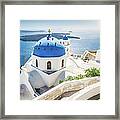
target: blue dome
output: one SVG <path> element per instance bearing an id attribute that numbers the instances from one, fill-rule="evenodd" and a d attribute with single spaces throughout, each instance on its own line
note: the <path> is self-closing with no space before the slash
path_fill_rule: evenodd
<path id="1" fill-rule="evenodd" d="M 33 55 L 40 57 L 59 57 L 65 55 L 65 50 L 64 46 L 59 44 L 53 40 L 54 41 L 50 40 L 47 40 L 47 38 L 45 38 L 39 41 L 38 42 L 35 46 L 34 48 Z"/>
<path id="2" fill-rule="evenodd" d="M 63 38 L 63 40 L 68 40 L 68 36 L 67 38 L 66 34 Z"/>

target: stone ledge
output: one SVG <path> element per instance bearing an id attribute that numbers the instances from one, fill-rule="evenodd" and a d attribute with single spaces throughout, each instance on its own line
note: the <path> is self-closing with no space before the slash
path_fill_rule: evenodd
<path id="1" fill-rule="evenodd" d="M 93 77 L 91 78 L 86 78 L 79 80 L 67 81 L 62 83 L 46 92 L 39 96 L 34 99 L 35 100 L 53 100 L 62 94 L 66 92 L 77 90 L 80 90 L 85 88 L 86 87 L 96 83 L 100 81 L 98 80 L 101 78 L 97 77 Z"/>

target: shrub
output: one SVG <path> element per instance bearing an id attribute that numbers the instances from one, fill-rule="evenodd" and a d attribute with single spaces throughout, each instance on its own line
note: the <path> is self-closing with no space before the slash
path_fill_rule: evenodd
<path id="1" fill-rule="evenodd" d="M 95 68 L 93 67 L 94 68 L 90 68 L 86 70 L 85 71 L 85 76 L 87 77 L 91 77 L 100 76 L 100 69 Z"/>
<path id="2" fill-rule="evenodd" d="M 95 67 L 87 69 L 85 71 L 85 75 L 80 74 L 76 76 L 69 76 L 63 80 L 59 80 L 59 84 L 65 81 L 78 80 L 82 79 L 86 77 L 91 77 L 100 76 L 100 69 L 94 68 Z"/>
<path id="3" fill-rule="evenodd" d="M 74 79 L 79 80 L 79 79 L 83 79 L 85 76 L 81 74 L 80 74 L 76 76 L 75 75 Z"/>
<path id="4" fill-rule="evenodd" d="M 83 79 L 85 76 L 81 74 L 79 74 L 78 77 L 79 79 Z"/>
<path id="5" fill-rule="evenodd" d="M 67 76 L 66 81 L 70 80 L 74 80 L 74 76 Z"/>
<path id="6" fill-rule="evenodd" d="M 65 81 L 63 80 L 59 80 L 59 84 Z"/>

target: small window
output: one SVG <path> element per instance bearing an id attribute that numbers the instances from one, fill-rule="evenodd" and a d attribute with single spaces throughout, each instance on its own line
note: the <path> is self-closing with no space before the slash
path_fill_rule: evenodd
<path id="1" fill-rule="evenodd" d="M 64 60 L 62 60 L 62 66 L 60 67 L 64 67 Z"/>
<path id="2" fill-rule="evenodd" d="M 47 64 L 47 69 L 51 69 L 51 61 L 48 61 Z"/>
<path id="3" fill-rule="evenodd" d="M 48 35 L 47 40 L 49 40 L 49 36 Z"/>
<path id="4" fill-rule="evenodd" d="M 36 67 L 38 67 L 38 60 L 36 58 Z"/>

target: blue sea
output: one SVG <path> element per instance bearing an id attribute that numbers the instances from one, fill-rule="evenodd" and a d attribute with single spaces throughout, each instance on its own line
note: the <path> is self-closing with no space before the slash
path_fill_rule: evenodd
<path id="1" fill-rule="evenodd" d="M 71 46 L 73 53 L 77 54 L 81 54 L 86 50 L 96 50 L 100 49 L 100 37 L 99 33 L 82 33 L 76 32 L 72 34 L 75 36 L 76 36 L 80 37 L 80 41 L 79 39 L 76 39 L 72 38 L 71 41 Z M 30 57 L 33 50 L 33 48 L 36 43 L 37 42 L 29 41 L 24 41 L 20 40 L 20 65 L 24 65 L 24 64 L 29 58 Z M 20 32 L 21 37 L 23 35 L 28 35 L 39 34 L 36 32 Z"/>

